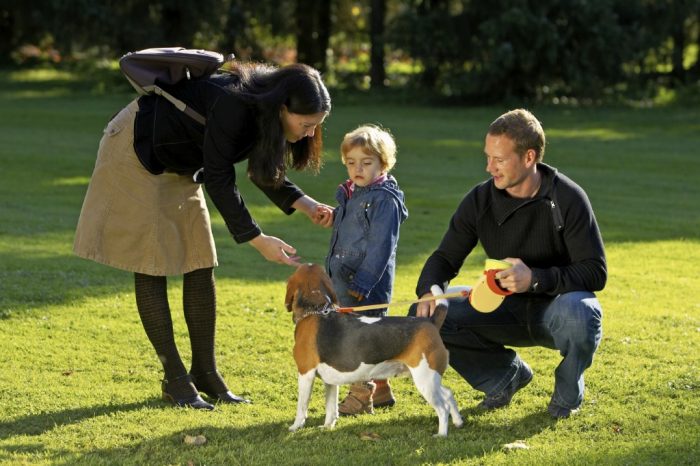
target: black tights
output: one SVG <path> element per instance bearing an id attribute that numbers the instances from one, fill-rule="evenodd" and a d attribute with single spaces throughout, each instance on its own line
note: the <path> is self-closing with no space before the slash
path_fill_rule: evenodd
<path id="1" fill-rule="evenodd" d="M 192 362 L 190 373 L 197 377 L 198 387 L 203 390 L 218 393 L 228 390 L 224 382 L 217 372 L 214 352 L 216 312 L 215 282 L 212 268 L 205 268 L 183 274 L 183 305 L 185 318 L 190 338 L 192 353 Z M 154 276 L 135 273 L 135 292 L 138 311 L 146 333 L 158 356 L 163 365 L 166 380 L 175 380 L 187 374 L 186 370 L 176 346 L 173 333 L 173 327 L 167 293 L 167 279 L 163 276 Z M 183 382 L 181 389 L 186 392 L 172 395 L 186 396 L 188 390 Z"/>

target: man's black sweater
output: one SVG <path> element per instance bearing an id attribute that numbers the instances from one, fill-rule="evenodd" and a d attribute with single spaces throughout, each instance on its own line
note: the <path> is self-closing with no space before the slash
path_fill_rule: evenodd
<path id="1" fill-rule="evenodd" d="M 533 281 L 538 283 L 536 294 L 545 293 L 552 296 L 571 291 L 596 291 L 604 289 L 607 277 L 605 253 L 600 232 L 588 198 L 583 189 L 567 177 L 548 165 L 539 162 L 536 169 L 542 174 L 542 184 L 536 196 L 528 199 L 513 198 L 504 190 L 497 189 L 491 179 L 476 186 L 464 198 L 450 221 L 448 229 L 439 246 L 428 259 L 421 273 L 416 290 L 418 297 L 430 292 L 430 285 L 447 283 L 456 276 L 467 256 L 480 241 L 488 258 L 501 259 L 508 257 L 521 259 L 533 271 Z"/>

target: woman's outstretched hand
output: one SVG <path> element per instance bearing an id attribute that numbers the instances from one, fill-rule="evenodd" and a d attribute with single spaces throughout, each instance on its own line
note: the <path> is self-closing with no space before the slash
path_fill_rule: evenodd
<path id="1" fill-rule="evenodd" d="M 249 242 L 267 261 L 298 267 L 301 263 L 299 262 L 300 257 L 296 255 L 296 249 L 278 238 L 261 233 L 261 234 Z"/>

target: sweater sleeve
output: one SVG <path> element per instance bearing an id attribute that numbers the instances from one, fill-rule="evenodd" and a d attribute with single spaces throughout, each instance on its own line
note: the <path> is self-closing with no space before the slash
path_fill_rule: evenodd
<path id="1" fill-rule="evenodd" d="M 281 211 L 288 215 L 292 214 L 296 210 L 291 206 L 296 200 L 304 196 L 304 192 L 297 186 L 287 178 L 285 178 L 281 185 L 278 187 L 256 184 L 256 185 Z"/>
<path id="2" fill-rule="evenodd" d="M 557 195 L 564 220 L 563 239 L 567 252 L 570 258 L 570 263 L 563 266 L 544 268 L 532 268 L 533 275 L 538 281 L 537 292 L 555 295 L 567 292 L 584 290 L 592 292 L 602 290 L 606 284 L 607 276 L 607 268 L 604 247 L 601 234 L 589 200 L 585 192 L 575 183 L 560 175 L 560 181 L 557 190 Z"/>
<path id="3" fill-rule="evenodd" d="M 236 184 L 236 174 L 234 163 L 244 159 L 240 154 L 249 149 L 250 139 L 245 130 L 245 123 L 253 120 L 249 110 L 243 105 L 227 96 L 222 96 L 216 102 L 208 115 L 203 147 L 203 162 L 205 177 L 205 187 L 211 199 L 223 218 L 229 231 L 237 243 L 246 242 L 258 236 L 262 232 L 248 210 Z"/>
<path id="4" fill-rule="evenodd" d="M 437 284 L 441 286 L 456 277 L 466 258 L 476 245 L 478 241 L 478 236 L 476 226 L 477 211 L 476 202 L 477 189 L 475 188 L 464 197 L 450 221 L 447 229 L 438 248 L 433 252 L 426 262 L 419 277 L 416 292 L 419 297 L 430 291 L 432 285 Z"/>

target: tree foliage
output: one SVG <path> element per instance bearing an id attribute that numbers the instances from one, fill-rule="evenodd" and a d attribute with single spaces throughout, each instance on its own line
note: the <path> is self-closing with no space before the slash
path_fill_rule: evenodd
<path id="1" fill-rule="evenodd" d="M 415 74 L 405 74 L 402 83 L 444 95 L 474 101 L 491 101 L 512 98 L 545 98 L 557 96 L 597 99 L 613 91 L 654 88 L 658 86 L 695 86 L 700 78 L 700 0 L 449 0 L 186 0 L 32 0 L 5 0 L 0 6 L 0 61 L 11 62 L 46 60 L 57 62 L 83 58 L 116 57 L 130 50 L 162 45 L 179 45 L 233 52 L 241 58 L 285 63 L 302 60 L 336 77 L 339 85 L 371 82 L 373 87 L 396 86 L 396 72 L 386 69 L 404 61 Z"/>
<path id="2" fill-rule="evenodd" d="M 492 100 L 511 97 L 537 97 L 547 93 L 597 98 L 616 85 L 648 78 L 663 64 L 670 62 L 669 51 L 674 50 L 674 75 L 686 79 L 685 74 L 679 64 L 692 34 L 697 44 L 700 0 L 649 0 L 638 2 L 623 0 L 504 0 L 448 2 L 424 0 L 410 4 L 395 18 L 391 35 L 393 47 L 404 49 L 423 64 L 422 84 L 435 87 L 446 94 L 481 100 Z M 678 29 L 685 40 L 681 45 L 668 43 Z"/>

